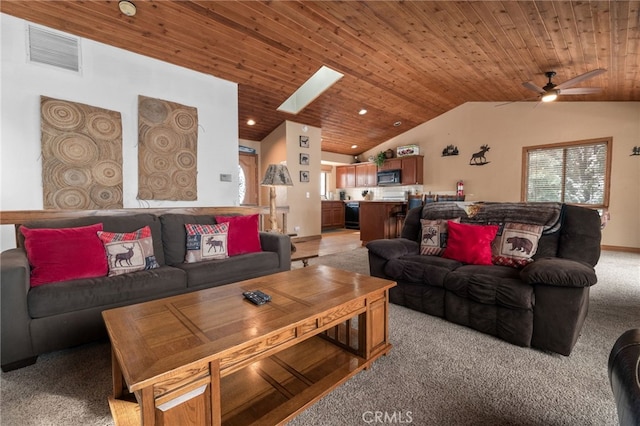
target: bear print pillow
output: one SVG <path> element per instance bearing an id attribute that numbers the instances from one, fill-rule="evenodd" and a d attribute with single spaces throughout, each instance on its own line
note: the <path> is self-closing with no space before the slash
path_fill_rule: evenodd
<path id="1" fill-rule="evenodd" d="M 538 225 L 508 222 L 500 225 L 497 233 L 492 245 L 492 263 L 498 265 L 509 266 L 517 268 L 521 268 L 533 261 L 532 257 L 536 253 L 539 239 L 541 235 L 543 227 Z"/>

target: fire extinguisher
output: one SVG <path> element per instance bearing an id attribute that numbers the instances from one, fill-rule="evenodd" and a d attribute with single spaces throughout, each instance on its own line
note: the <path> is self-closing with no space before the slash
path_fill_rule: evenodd
<path id="1" fill-rule="evenodd" d="M 463 196 L 464 194 L 464 185 L 462 180 L 459 180 L 457 183 L 457 196 Z"/>

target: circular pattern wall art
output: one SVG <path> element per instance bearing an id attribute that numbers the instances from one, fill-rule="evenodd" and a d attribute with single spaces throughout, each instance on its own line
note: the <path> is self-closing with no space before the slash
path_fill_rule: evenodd
<path id="1" fill-rule="evenodd" d="M 55 99 L 41 96 L 41 128 L 43 192 L 44 209 L 111 209 L 123 207 L 122 192 L 122 126 L 120 113 L 78 103 Z"/>
<path id="2" fill-rule="evenodd" d="M 139 96 L 139 117 L 138 178 L 138 199 L 157 200 L 193 201 L 197 199 L 197 134 L 198 124 L 197 109 L 164 100 Z"/>

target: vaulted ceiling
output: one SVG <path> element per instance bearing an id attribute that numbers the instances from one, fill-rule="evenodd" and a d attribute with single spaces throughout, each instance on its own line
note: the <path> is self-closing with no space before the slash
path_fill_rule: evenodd
<path id="1" fill-rule="evenodd" d="M 535 98 L 536 94 L 524 88 L 521 83 L 531 81 L 538 86 L 546 85 L 545 71 L 556 71 L 554 82 L 561 83 L 593 69 L 604 68 L 608 71 L 575 86 L 603 88 L 601 93 L 575 96 L 560 96 L 559 101 L 640 101 L 640 1 L 225 1 L 134 1 L 138 14 L 129 18 L 119 11 L 117 1 L 1 1 L 1 12 L 67 32 L 239 83 L 239 138 L 260 141 L 286 119 L 322 128 L 322 150 L 351 155 L 358 154 L 468 101 L 509 102 Z M 344 74 L 343 78 L 296 116 L 275 110 L 323 64 Z M 250 117 L 257 122 L 253 127 L 245 124 Z M 357 113 L 362 107 L 369 111 L 365 116 Z"/>

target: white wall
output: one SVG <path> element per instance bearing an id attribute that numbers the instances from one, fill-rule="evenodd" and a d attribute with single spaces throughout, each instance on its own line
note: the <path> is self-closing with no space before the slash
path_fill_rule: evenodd
<path id="1" fill-rule="evenodd" d="M 237 84 L 85 39 L 81 39 L 82 69 L 81 74 L 27 62 L 26 47 L 26 21 L 2 13 L 0 17 L 2 41 L 0 161 L 0 210 L 43 209 L 42 192 L 40 114 L 40 95 L 91 105 L 120 112 L 122 116 L 123 136 L 123 207 L 209 206 L 238 204 L 238 143 Z M 137 109 L 138 95 L 159 98 L 197 108 L 199 125 L 198 142 L 198 200 L 193 202 L 167 201 L 137 201 Z M 12 226 L 2 226 L 0 245 L 2 250 L 14 246 Z M 219 174 L 232 174 L 234 182 L 220 182 Z"/>
<path id="2" fill-rule="evenodd" d="M 640 102 L 558 102 L 547 104 L 522 102 L 502 106 L 492 103 L 467 103 L 380 145 L 364 154 L 364 158 L 385 149 L 410 144 L 417 144 L 424 155 L 424 191 L 451 193 L 458 179 L 463 179 L 467 200 L 498 201 L 520 201 L 523 147 L 606 137 L 613 137 L 610 209 L 611 220 L 603 231 L 603 245 L 640 249 L 640 156 L 630 156 L 634 146 L 640 145 Z M 485 155 L 490 164 L 482 166 L 469 166 L 470 157 L 484 144 L 488 144 L 491 150 Z M 449 144 L 458 146 L 460 156 L 441 157 L 442 150 Z"/>

